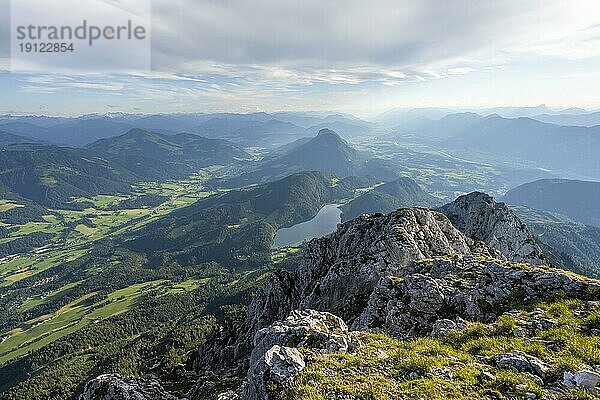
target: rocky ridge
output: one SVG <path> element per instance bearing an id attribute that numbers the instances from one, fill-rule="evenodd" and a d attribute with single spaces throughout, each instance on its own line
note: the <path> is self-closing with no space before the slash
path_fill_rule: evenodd
<path id="1" fill-rule="evenodd" d="M 600 300 L 600 283 L 544 266 L 545 258 L 524 224 L 504 205 L 481 193 L 473 193 L 441 208 L 450 218 L 440 212 L 417 208 L 402 209 L 385 216 L 362 216 L 344 224 L 333 234 L 310 242 L 304 251 L 304 256 L 295 272 L 278 271 L 268 278 L 264 287 L 250 305 L 245 323 L 219 332 L 199 350 L 194 367 L 200 377 L 197 386 L 187 394 L 187 399 L 270 399 L 288 390 L 312 361 L 331 353 L 352 353 L 360 345 L 359 335 L 348 330 L 378 332 L 400 339 L 425 337 L 440 338 L 469 327 L 472 320 L 492 324 L 516 307 L 559 296 L 590 302 Z M 481 361 L 485 365 L 531 375 L 547 393 L 561 393 L 570 386 L 596 390 L 594 366 L 590 365 L 587 371 L 568 371 L 559 379 L 544 362 L 527 353 L 513 350 Z M 516 328 L 514 334 L 525 335 L 541 327 L 551 326 L 553 322 L 540 316 Z M 224 392 L 216 382 L 227 378 L 234 382 L 232 389 Z M 106 399 L 92 394 L 85 399 Z M 149 399 L 153 397 L 129 397 L 133 399 Z M 244 377 L 243 383 L 234 377 Z M 560 383 L 560 388 L 550 392 Z"/>
<path id="2" fill-rule="evenodd" d="M 503 203 L 496 202 L 491 196 L 480 192 L 474 192 L 460 197 L 453 202 L 441 207 L 439 211 L 448 216 L 453 225 L 470 238 L 483 242 L 501 252 L 508 260 L 536 265 L 547 264 L 548 260 L 543 254 L 542 248 L 529 231 L 526 225 Z"/>

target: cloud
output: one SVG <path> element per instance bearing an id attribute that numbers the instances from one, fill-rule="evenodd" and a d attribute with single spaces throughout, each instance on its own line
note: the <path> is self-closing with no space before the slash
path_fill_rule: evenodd
<path id="1" fill-rule="evenodd" d="M 449 68 L 446 72 L 450 75 L 463 75 L 475 71 L 475 69 L 470 67 L 457 67 L 455 68 Z"/>
<path id="2" fill-rule="evenodd" d="M 336 104 L 357 104 L 370 96 L 380 96 L 373 104 L 382 107 L 411 99 L 426 103 L 441 92 L 416 94 L 416 87 L 428 87 L 431 82 L 437 83 L 444 93 L 457 93 L 462 87 L 453 87 L 449 82 L 473 80 L 465 92 L 483 91 L 487 95 L 507 85 L 485 86 L 502 73 L 512 83 L 518 71 L 537 77 L 538 71 L 518 65 L 535 59 L 535 66 L 575 60 L 581 65 L 597 65 L 589 61 L 600 56 L 600 3 L 592 1 L 575 4 L 559 0 L 449 1 L 427 0 L 379 0 L 369 3 L 359 0 L 307 0 L 300 2 L 273 0 L 153 0 L 152 37 L 152 71 L 130 71 L 126 74 L 52 73 L 34 75 L 12 74 L 22 92 L 43 94 L 85 93 L 91 96 L 118 96 L 129 99 L 131 104 L 157 107 L 215 109 L 232 108 L 245 109 L 293 107 L 336 108 Z M 6 36 L 6 24 L 0 24 L 0 35 Z M 100 0 L 112 4 L 122 5 L 123 1 Z M 526 83 L 536 81 L 518 76 Z M 9 1 L 0 0 L 0 7 Z"/>
<path id="3" fill-rule="evenodd" d="M 600 17 L 600 6 L 594 2 L 575 6 L 561 1 L 517 1 L 483 2 L 462 0 L 447 2 L 428 0 L 381 0 L 368 5 L 359 0 L 333 1 L 308 0 L 300 2 L 284 2 L 277 0 L 261 0 L 249 2 L 244 0 L 209 0 L 199 4 L 193 0 L 156 0 L 153 9 L 153 38 L 154 66 L 159 69 L 168 68 L 184 69 L 199 61 L 210 61 L 216 64 L 269 65 L 285 66 L 290 69 L 304 66 L 341 68 L 350 65 L 392 66 L 418 68 L 442 63 L 447 64 L 454 60 L 478 54 L 502 53 L 509 54 L 543 47 L 554 56 L 562 56 L 567 48 L 564 37 L 572 37 L 579 41 L 588 34 L 586 25 Z M 590 56 L 600 53 L 588 48 Z"/>

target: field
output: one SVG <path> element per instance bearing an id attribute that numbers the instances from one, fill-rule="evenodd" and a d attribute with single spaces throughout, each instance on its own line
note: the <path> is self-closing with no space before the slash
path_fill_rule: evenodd
<path id="1" fill-rule="evenodd" d="M 51 214 L 43 216 L 43 221 L 25 223 L 20 225 L 2 224 L 11 233 L 0 241 L 0 245 L 36 233 L 45 233 L 53 235 L 48 242 L 25 253 L 9 255 L 0 259 L 0 287 L 7 288 L 19 281 L 60 265 L 77 259 L 88 253 L 96 241 L 137 229 L 177 209 L 188 205 L 214 193 L 203 189 L 202 182 L 210 176 L 207 172 L 201 172 L 187 180 L 158 183 L 150 182 L 136 185 L 132 195 L 101 195 L 90 198 L 73 198 L 73 204 L 84 204 L 90 207 L 80 210 L 51 209 Z M 124 312 L 134 305 L 139 296 L 150 292 L 175 294 L 189 292 L 208 282 L 211 278 L 191 278 L 182 282 L 171 283 L 163 279 L 135 284 L 96 299 L 97 292 L 88 293 L 74 300 L 55 311 L 23 322 L 16 328 L 0 333 L 0 365 L 35 350 L 43 347 L 88 325 Z M 60 295 L 80 285 L 82 281 L 67 282 L 61 287 L 48 293 L 26 298 L 17 308 L 17 312 L 24 313 L 44 304 L 51 303 Z M 156 195 L 165 200 L 156 205 L 129 208 L 119 206 L 148 196 Z M 2 212 L 21 206 L 11 201 L 0 200 L 0 221 L 2 221 Z M 99 272 L 89 267 L 88 273 Z"/>

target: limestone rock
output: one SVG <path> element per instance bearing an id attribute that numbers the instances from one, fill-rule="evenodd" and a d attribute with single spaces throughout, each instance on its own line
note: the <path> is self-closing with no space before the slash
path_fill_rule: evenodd
<path id="1" fill-rule="evenodd" d="M 264 354 L 264 360 L 269 372 L 269 378 L 273 381 L 282 384 L 289 382 L 294 376 L 302 371 L 306 366 L 304 359 L 304 357 L 300 351 L 294 348 L 275 345 Z"/>
<path id="2" fill-rule="evenodd" d="M 177 398 L 164 390 L 158 381 L 153 378 L 148 377 L 144 378 L 124 377 L 117 374 L 105 374 L 97 377 L 86 384 L 82 395 L 80 395 L 79 400 L 177 400 Z"/>
<path id="3" fill-rule="evenodd" d="M 583 370 L 575 373 L 574 378 L 575 384 L 580 387 L 587 389 L 593 389 L 597 390 L 600 386 L 600 374 L 596 372 L 588 370 Z"/>
<path id="4" fill-rule="evenodd" d="M 521 351 L 514 351 L 512 352 L 498 355 L 493 358 L 498 367 L 508 369 L 517 372 L 533 374 L 543 379 L 547 376 L 549 367 L 539 359 L 533 356 L 527 354 Z"/>
<path id="5" fill-rule="evenodd" d="M 466 325 L 463 320 L 459 317 L 457 322 L 447 319 L 441 319 L 436 321 L 433 325 L 432 331 L 430 336 L 436 338 L 440 338 L 446 336 L 450 332 L 454 330 L 458 330 L 462 329 L 466 327 Z"/>
<path id="6" fill-rule="evenodd" d="M 300 348 L 315 353 L 344 352 L 351 351 L 357 347 L 359 343 L 348 331 L 348 327 L 340 318 L 329 313 L 310 310 L 295 310 L 284 320 L 276 322 L 256 333 L 254 341 L 255 345 L 250 358 L 250 366 L 247 376 L 247 384 L 243 399 L 249 400 L 260 400 L 269 398 L 268 388 L 272 385 L 285 387 L 291 382 L 295 376 L 305 368 L 305 360 Z"/>
<path id="7" fill-rule="evenodd" d="M 600 285 L 553 269 L 534 267 L 524 268 L 520 265 L 498 260 L 482 258 L 478 256 L 456 256 L 450 257 L 439 257 L 412 263 L 394 276 L 382 278 L 374 290 L 364 311 L 352 324 L 352 330 L 378 329 L 397 337 L 406 338 L 440 333 L 433 329 L 438 323 L 440 330 L 450 323 L 438 322 L 440 315 L 451 315 L 473 321 L 491 322 L 515 302 L 523 302 L 546 298 L 554 294 L 563 293 L 573 297 L 584 296 L 587 290 L 600 290 Z M 552 320 L 545 320 L 533 325 L 543 327 L 550 326 Z"/>
<path id="8" fill-rule="evenodd" d="M 489 195 L 477 192 L 458 197 L 455 201 L 444 206 L 438 210 L 446 214 L 452 223 L 456 227 L 467 236 L 476 240 L 481 241 L 498 250 L 510 261 L 529 263 L 535 265 L 542 265 L 548 263 L 540 246 L 523 222 L 503 203 L 498 203 Z"/>

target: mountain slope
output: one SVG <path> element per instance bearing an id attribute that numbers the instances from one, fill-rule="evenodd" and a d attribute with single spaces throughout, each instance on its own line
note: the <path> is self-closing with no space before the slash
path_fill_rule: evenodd
<path id="1" fill-rule="evenodd" d="M 600 127 L 583 127 L 561 126 L 543 123 L 529 118 L 508 119 L 493 116 L 481 120 L 480 122 L 472 125 L 446 142 L 450 146 L 475 149 L 492 154 L 519 158 L 539 163 L 549 169 L 558 169 L 575 172 L 585 176 L 600 177 L 600 160 L 597 156 L 600 148 Z"/>
<path id="2" fill-rule="evenodd" d="M 249 265 L 254 266 L 270 262 L 270 253 L 276 229 L 310 219 L 325 205 L 348 195 L 354 191 L 352 185 L 346 186 L 344 182 L 333 185 L 331 177 L 319 172 L 302 172 L 271 183 L 247 189 L 235 190 L 200 200 L 189 206 L 176 211 L 135 232 L 125 244 L 130 249 L 154 254 L 158 257 L 167 256 L 189 264 L 195 264 L 208 261 L 216 261 L 227 267 L 238 268 Z"/>
<path id="3" fill-rule="evenodd" d="M 86 197 L 104 193 L 124 193 L 130 191 L 130 184 L 140 179 L 130 171 L 87 150 L 39 145 L 12 145 L 4 148 L 0 153 L 0 191 L 16 193 L 21 196 L 49 207 L 67 206 L 72 197 Z"/>
<path id="4" fill-rule="evenodd" d="M 600 278 L 600 228 L 577 223 L 564 216 L 546 211 L 538 210 L 522 206 L 511 206 L 511 208 L 546 247 L 545 252 L 556 265 L 580 274 L 596 278 Z"/>
<path id="5" fill-rule="evenodd" d="M 215 165 L 224 165 L 229 164 L 237 160 L 251 157 L 244 150 L 224 140 L 204 138 L 193 134 L 182 133 L 174 135 L 168 135 L 137 129 L 132 129 L 123 135 L 97 141 L 87 146 L 91 150 L 112 157 L 117 157 L 124 161 L 132 157 L 143 157 L 160 161 L 166 163 L 177 163 L 188 173 L 194 168 Z"/>
<path id="6" fill-rule="evenodd" d="M 527 206 L 532 208 L 554 212 L 565 215 L 578 222 L 589 225 L 600 227 L 600 209 L 598 201 L 600 197 L 600 182 L 595 182 L 559 179 L 544 179 L 522 185 L 508 191 L 503 200 L 510 204 Z"/>
<path id="7" fill-rule="evenodd" d="M 585 126 L 589 127 L 593 126 L 600 125 L 600 112 L 594 112 L 592 113 L 562 114 L 553 115 L 551 114 L 544 114 L 536 115 L 532 116 L 532 118 L 542 122 L 550 123 L 559 125 L 578 126 Z"/>
<path id="8" fill-rule="evenodd" d="M 344 177 L 352 175 L 355 171 L 359 158 L 358 152 L 351 147 L 333 131 L 329 129 L 321 129 L 316 137 L 312 140 L 296 148 L 275 161 L 286 165 L 296 167 L 303 170 L 318 170 L 332 173 Z"/>
<path id="9" fill-rule="evenodd" d="M 477 191 L 460 197 L 453 202 L 442 206 L 438 210 L 448 216 L 453 225 L 470 238 L 483 242 L 499 251 L 512 261 L 539 265 L 548 264 L 541 248 L 524 223 L 503 203 L 498 203 L 489 195 Z"/>
<path id="10" fill-rule="evenodd" d="M 504 118 L 494 114 L 485 117 L 470 113 L 448 115 L 438 120 L 418 119 L 397 128 L 396 132 L 411 133 L 427 140 L 435 140 L 441 147 L 473 150 L 503 157 L 516 158 L 536 163 L 545 168 L 574 172 L 583 176 L 600 177 L 600 159 L 596 156 L 600 150 L 600 126 L 587 127 L 579 126 L 563 126 L 545 123 L 529 118 Z"/>
<path id="11" fill-rule="evenodd" d="M 224 182 L 228 187 L 239 187 L 252 184 L 272 181 L 300 171 L 320 171 L 334 174 L 341 177 L 347 177 L 353 175 L 357 170 L 362 161 L 358 152 L 334 132 L 328 129 L 322 129 L 317 136 L 308 141 L 302 141 L 283 154 L 279 153 L 274 158 L 268 158 L 255 170 Z"/>
<path id="12" fill-rule="evenodd" d="M 6 132 L 0 131 L 0 146 L 5 146 L 13 144 L 30 143 L 36 142 L 36 140 L 22 136 L 17 135 Z"/>
<path id="13" fill-rule="evenodd" d="M 214 138 L 226 139 L 238 144 L 246 146 L 253 146 L 274 147 L 285 144 L 304 136 L 305 129 L 289 122 L 285 122 L 273 119 L 267 114 L 251 114 L 247 115 L 233 115 L 217 116 L 206 121 L 191 130 L 193 132 L 205 137 Z"/>
<path id="14" fill-rule="evenodd" d="M 388 213 L 399 208 L 408 207 L 433 207 L 440 204 L 438 200 L 421 189 L 415 181 L 409 178 L 403 177 L 376 187 L 361 195 L 342 206 L 342 221 L 347 221 L 356 217 L 362 214 L 369 214 L 378 212 L 383 213 Z"/>

